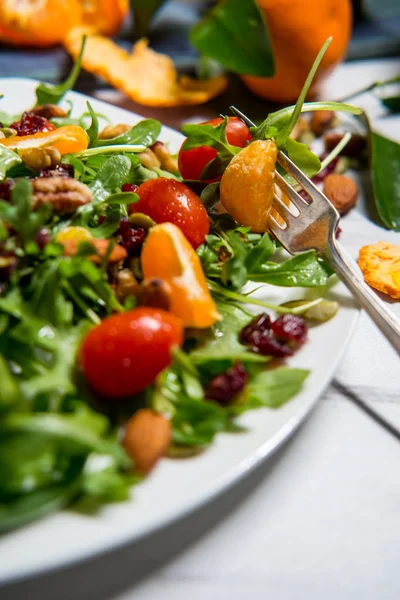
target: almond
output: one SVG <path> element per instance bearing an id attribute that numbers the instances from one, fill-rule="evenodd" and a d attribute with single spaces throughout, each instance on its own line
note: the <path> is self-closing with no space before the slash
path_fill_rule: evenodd
<path id="1" fill-rule="evenodd" d="M 141 409 L 131 417 L 127 423 L 123 440 L 123 445 L 128 455 L 134 462 L 137 470 L 144 474 L 148 473 L 156 463 L 167 452 L 171 437 L 171 426 L 170 421 L 163 416 L 149 409 Z"/>
<path id="2" fill-rule="evenodd" d="M 366 150 L 367 146 L 367 142 L 366 138 L 359 134 L 353 133 L 349 141 L 342 151 L 341 151 L 340 155 L 345 156 L 352 158 L 359 158 L 362 153 Z M 332 131 L 325 134 L 324 138 L 325 150 L 329 152 L 334 149 L 344 136 L 344 133 Z"/>
<path id="3" fill-rule="evenodd" d="M 330 201 L 338 211 L 340 215 L 344 215 L 355 205 L 358 195 L 358 186 L 354 180 L 347 176 L 339 174 L 330 174 L 325 178 L 323 191 Z"/>
<path id="4" fill-rule="evenodd" d="M 335 112 L 328 110 L 323 110 L 321 111 L 316 111 L 312 112 L 310 124 L 311 131 L 317 136 L 319 136 L 332 126 L 335 118 Z"/>

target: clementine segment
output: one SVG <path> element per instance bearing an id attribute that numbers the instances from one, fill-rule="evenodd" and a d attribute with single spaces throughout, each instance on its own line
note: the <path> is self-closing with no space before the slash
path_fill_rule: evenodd
<path id="1" fill-rule="evenodd" d="M 0 144 L 14 150 L 24 150 L 34 148 L 48 147 L 50 146 L 55 148 L 59 151 L 61 155 L 83 151 L 88 147 L 88 138 L 86 132 L 82 127 L 75 125 L 68 125 L 53 130 L 49 132 L 40 132 L 35 134 L 23 136 L 15 136 L 8 138 L 1 139 Z"/>
<path id="2" fill-rule="evenodd" d="M 185 327 L 208 328 L 220 319 L 220 315 L 208 289 L 206 281 L 199 258 L 182 232 L 177 226 L 171 223 L 162 223 L 151 228 L 144 245 L 141 256 L 143 274 L 145 279 L 158 278 L 164 280 L 169 284 L 171 292 L 171 312 L 181 319 Z"/>
<path id="3" fill-rule="evenodd" d="M 296 100 L 301 90 L 310 68 L 319 50 L 327 38 L 332 36 L 333 40 L 326 53 L 315 77 L 311 92 L 315 91 L 318 83 L 326 77 L 342 59 L 345 53 L 351 32 L 352 20 L 351 0 L 257 0 L 258 5 L 264 12 L 270 34 L 275 61 L 275 76 L 268 78 L 242 76 L 243 80 L 250 90 L 261 97 L 279 102 L 291 102 Z"/>
<path id="4" fill-rule="evenodd" d="M 240 224 L 249 227 L 256 232 L 264 232 L 268 230 L 268 218 L 270 213 L 275 191 L 274 186 L 274 171 L 278 150 L 276 144 L 271 140 L 256 140 L 243 149 L 231 160 L 222 177 L 220 188 L 220 199 L 223 206 L 230 215 Z"/>

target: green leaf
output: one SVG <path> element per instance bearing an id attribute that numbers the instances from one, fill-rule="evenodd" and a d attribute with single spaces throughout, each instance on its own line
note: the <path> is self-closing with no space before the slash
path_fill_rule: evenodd
<path id="1" fill-rule="evenodd" d="M 20 495 L 7 502 L 0 502 L 0 532 L 8 531 L 15 528 L 54 512 L 65 506 L 72 500 L 79 490 L 80 484 L 80 477 L 82 469 L 82 461 L 75 460 L 66 473 L 64 479 L 61 483 L 54 482 L 51 486 L 24 495 Z"/>
<path id="2" fill-rule="evenodd" d="M 257 272 L 274 253 L 276 248 L 274 243 L 267 233 L 262 236 L 260 241 L 250 250 L 246 257 L 245 264 L 248 272 Z"/>
<path id="3" fill-rule="evenodd" d="M 326 285 L 331 272 L 325 264 L 321 261 L 313 250 L 311 250 L 297 255 L 290 258 L 281 263 L 276 263 L 268 262 L 258 267 L 256 272 L 249 272 L 249 279 L 255 282 L 259 282 L 286 287 L 318 287 Z"/>
<path id="4" fill-rule="evenodd" d="M 98 118 L 92 107 L 87 100 L 88 113 L 89 112 L 91 119 L 90 126 L 86 130 L 89 140 L 89 147 L 92 147 L 96 142 L 98 137 L 99 127 Z"/>
<path id="5" fill-rule="evenodd" d="M 251 409 L 258 407 L 263 407 L 276 408 L 282 405 L 289 400 L 300 391 L 305 380 L 309 374 L 309 370 L 295 369 L 287 367 L 279 367 L 279 368 L 261 371 L 252 377 L 248 385 L 248 398 L 247 403 L 239 408 Z"/>
<path id="6" fill-rule="evenodd" d="M 127 145 L 152 146 L 157 140 L 161 131 L 161 124 L 158 120 L 152 119 L 144 119 L 132 127 L 129 131 L 111 139 L 105 140 L 97 140 L 95 145 L 98 148 L 117 145 Z"/>
<path id="7" fill-rule="evenodd" d="M 93 201 L 95 205 L 106 200 L 112 193 L 119 189 L 128 178 L 131 168 L 131 162 L 127 156 L 123 155 L 115 155 L 106 160 L 99 169 L 91 187 L 93 194 Z"/>
<path id="8" fill-rule="evenodd" d="M 206 401 L 192 400 L 185 397 L 181 397 L 178 402 L 176 411 L 172 418 L 172 424 L 173 428 L 172 437 L 174 443 L 178 445 L 201 446 L 209 444 L 213 439 L 217 433 L 226 430 L 228 425 L 228 417 L 227 413 L 222 407 L 215 403 Z"/>
<path id="9" fill-rule="evenodd" d="M 254 0 L 224 0 L 208 13 L 205 18 L 192 29 L 190 39 L 194 46 L 203 54 L 216 60 L 229 70 L 237 73 L 263 77 L 271 77 L 275 73 L 274 60 L 269 33 L 261 12 Z"/>
<path id="10" fill-rule="evenodd" d="M 387 228 L 400 232 L 400 144 L 397 143 L 379 134 L 372 132 L 370 137 L 371 143 L 371 156 L 373 183 L 376 206 L 380 217 Z"/>
<path id="11" fill-rule="evenodd" d="M 53 104 L 58 104 L 61 100 L 67 91 L 73 88 L 79 75 L 81 68 L 81 64 L 86 42 L 86 35 L 82 39 L 82 44 L 78 58 L 73 67 L 70 74 L 64 82 L 56 86 L 44 83 L 39 84 L 36 89 L 37 105 L 40 105 L 48 103 Z"/>
<path id="12" fill-rule="evenodd" d="M 20 393 L 16 378 L 12 374 L 6 361 L 3 355 L 0 352 L 0 383 L 1 381 L 0 390 L 0 413 L 10 410 L 17 403 L 20 398 Z"/>
<path id="13" fill-rule="evenodd" d="M 0 181 L 4 180 L 7 173 L 11 168 L 22 163 L 22 159 L 20 158 L 18 154 L 9 149 L 5 146 L 0 145 Z"/>
<path id="14" fill-rule="evenodd" d="M 284 149 L 289 157 L 308 177 L 312 177 L 321 170 L 321 162 L 318 156 L 311 151 L 306 144 L 297 141 L 290 138 L 288 138 L 285 144 Z"/>

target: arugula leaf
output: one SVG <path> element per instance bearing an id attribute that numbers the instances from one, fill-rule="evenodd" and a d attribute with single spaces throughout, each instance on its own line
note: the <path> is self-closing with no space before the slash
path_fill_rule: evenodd
<path id="1" fill-rule="evenodd" d="M 97 139 L 95 144 L 97 148 L 103 148 L 108 146 L 121 145 L 125 145 L 152 146 L 157 140 L 161 131 L 161 124 L 158 120 L 152 119 L 144 119 L 132 127 L 129 131 L 111 139 L 105 140 L 101 140 Z"/>
<path id="2" fill-rule="evenodd" d="M 114 192 L 120 188 L 127 179 L 131 169 L 131 162 L 127 156 L 121 155 L 115 155 L 107 159 L 102 165 L 97 172 L 97 174 L 91 186 L 93 197 L 92 204 L 96 205 L 104 201 Z"/>
<path id="3" fill-rule="evenodd" d="M 0 218 L 4 219 L 19 235 L 22 243 L 25 250 L 36 252 L 37 246 L 35 242 L 36 234 L 42 226 L 49 218 L 52 212 L 51 206 L 47 204 L 41 205 L 34 213 L 32 210 L 32 187 L 30 181 L 23 179 L 17 180 L 11 194 L 11 203 L 4 201 L 0 201 Z"/>
<path id="4" fill-rule="evenodd" d="M 206 15 L 204 19 L 193 28 L 190 35 L 191 43 L 204 55 L 210 57 L 220 63 L 227 69 L 236 73 L 265 77 L 272 77 L 275 71 L 273 54 L 269 32 L 261 11 L 254 0 L 226 0 L 221 2 Z"/>
<path id="5" fill-rule="evenodd" d="M 177 404 L 175 413 L 172 418 L 172 440 L 176 445 L 203 446 L 209 444 L 213 439 L 217 433 L 226 430 L 228 426 L 228 414 L 226 410 L 214 402 L 206 401 L 190 400 L 189 398 L 182 396 Z"/>
<path id="6" fill-rule="evenodd" d="M 248 253 L 245 260 L 245 265 L 248 272 L 257 272 L 274 253 L 276 249 L 275 244 L 267 233 L 262 236 L 260 240 Z"/>
<path id="7" fill-rule="evenodd" d="M 95 112 L 89 102 L 87 100 L 87 106 L 91 119 L 90 126 L 86 130 L 89 140 L 89 147 L 92 147 L 96 142 L 98 137 L 99 127 L 98 118 Z"/>
<path id="8" fill-rule="evenodd" d="M 47 83 L 40 83 L 36 89 L 36 105 L 45 104 L 58 104 L 69 90 L 73 88 L 80 73 L 83 54 L 85 50 L 86 40 L 86 36 L 83 36 L 81 48 L 77 59 L 67 79 L 58 85 L 51 85 Z"/>
<path id="9" fill-rule="evenodd" d="M 290 368 L 288 367 L 279 367 L 279 368 L 260 371 L 250 379 L 246 404 L 238 407 L 240 412 L 244 408 L 245 410 L 260 407 L 276 408 L 282 405 L 289 400 L 300 391 L 305 380 L 309 374 L 308 370 Z"/>
<path id="10" fill-rule="evenodd" d="M 54 104 L 58 104 L 61 100 L 67 91 L 73 88 L 79 75 L 81 68 L 81 64 L 86 42 L 86 36 L 83 36 L 82 43 L 79 55 L 67 79 L 62 83 L 56 86 L 45 83 L 41 83 L 37 86 L 36 91 L 37 105 L 48 104 L 46 103 Z"/>
<path id="11" fill-rule="evenodd" d="M 310 250 L 297 255 L 290 258 L 281 263 L 276 263 L 268 262 L 258 266 L 256 272 L 249 272 L 249 279 L 255 282 L 260 282 L 285 287 L 319 287 L 327 284 L 331 271 L 323 261 L 319 259 L 314 250 Z"/>
<path id="12" fill-rule="evenodd" d="M 288 156 L 308 177 L 312 177 L 321 170 L 321 162 L 318 156 L 310 150 L 306 144 L 297 141 L 290 138 L 288 138 L 284 148 Z"/>
<path id="13" fill-rule="evenodd" d="M 371 154 L 372 172 L 375 200 L 378 213 L 385 226 L 396 231 L 400 231 L 400 205 L 399 201 L 400 195 L 400 144 L 397 143 L 375 132 L 371 132 Z"/>
<path id="14" fill-rule="evenodd" d="M 11 168 L 16 166 L 22 163 L 22 160 L 18 154 L 9 149 L 5 146 L 0 145 L 0 181 L 4 180 L 7 173 Z"/>
<path id="15" fill-rule="evenodd" d="M 7 501 L 0 501 L 0 532 L 8 531 L 49 514 L 58 510 L 69 504 L 78 492 L 80 485 L 80 477 L 82 470 L 82 459 L 76 459 L 64 473 L 64 476 L 61 482 L 52 481 L 50 486 L 26 494 L 15 496 Z M 18 460 L 18 464 L 21 464 L 21 460 Z"/>
<path id="16" fill-rule="evenodd" d="M 0 379 L 1 383 L 0 388 L 0 412 L 7 411 L 14 407 L 17 403 L 20 397 L 19 387 L 15 378 L 10 371 L 8 364 L 3 355 L 0 352 Z"/>

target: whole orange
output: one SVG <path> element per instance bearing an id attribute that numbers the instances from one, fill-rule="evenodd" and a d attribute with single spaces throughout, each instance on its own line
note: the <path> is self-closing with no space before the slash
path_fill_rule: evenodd
<path id="1" fill-rule="evenodd" d="M 10 44 L 43 47 L 47 47 L 61 42 L 69 30 L 81 22 L 81 0 L 0 0 L 0 40 Z"/>
<path id="2" fill-rule="evenodd" d="M 256 0 L 264 13 L 269 29 L 275 61 L 275 76 L 267 78 L 242 75 L 242 79 L 253 93 L 269 100 L 280 102 L 294 102 L 297 98 L 315 58 L 322 45 L 328 37 L 332 36 L 333 40 L 326 52 L 315 77 L 311 92 L 315 92 L 319 83 L 326 77 L 343 58 L 350 38 L 352 22 L 351 0 Z"/>
<path id="3" fill-rule="evenodd" d="M 115 35 L 118 31 L 129 10 L 129 0 L 83 0 L 82 4 L 83 16 L 83 25 L 93 26 L 97 33 L 108 36 Z"/>

